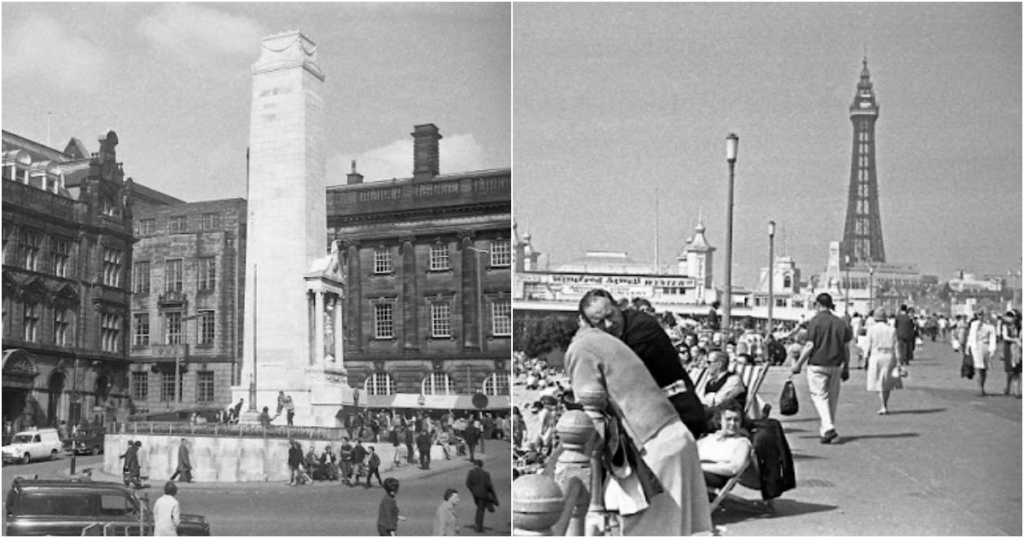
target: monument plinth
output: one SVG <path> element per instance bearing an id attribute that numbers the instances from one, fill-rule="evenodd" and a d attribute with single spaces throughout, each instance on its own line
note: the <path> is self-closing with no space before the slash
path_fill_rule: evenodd
<path id="1" fill-rule="evenodd" d="M 351 396 L 341 359 L 341 318 L 344 279 L 337 249 L 326 257 L 326 164 L 324 142 L 322 89 L 325 77 L 317 62 L 315 43 L 298 31 L 264 37 L 259 58 L 254 65 L 249 148 L 248 214 L 243 361 L 239 386 L 233 387 L 233 399 L 251 400 L 249 382 L 255 383 L 256 413 L 265 406 L 275 416 L 279 391 L 284 391 L 295 403 L 295 425 L 336 426 L 335 414 Z"/>

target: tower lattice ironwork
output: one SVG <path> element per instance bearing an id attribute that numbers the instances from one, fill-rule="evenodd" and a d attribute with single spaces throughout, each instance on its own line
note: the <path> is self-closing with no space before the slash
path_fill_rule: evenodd
<path id="1" fill-rule="evenodd" d="M 852 159 L 844 237 L 844 253 L 849 256 L 849 263 L 885 263 L 885 254 L 878 199 L 875 141 L 875 125 L 879 115 L 879 110 L 865 56 L 855 98 L 850 108 L 850 115 L 853 126 L 853 138 Z"/>

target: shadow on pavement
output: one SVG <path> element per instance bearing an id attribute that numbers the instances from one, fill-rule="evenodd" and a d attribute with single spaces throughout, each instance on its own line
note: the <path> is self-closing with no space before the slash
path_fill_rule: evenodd
<path id="1" fill-rule="evenodd" d="M 930 409 L 920 409 L 898 410 L 893 410 L 889 412 L 890 415 L 907 414 L 930 414 L 944 412 L 948 410 L 948 408 L 932 408 Z"/>
<path id="2" fill-rule="evenodd" d="M 821 459 L 821 456 L 814 455 L 810 454 L 805 454 L 793 452 L 791 457 L 795 460 L 802 460 Z"/>
<path id="3" fill-rule="evenodd" d="M 908 438 L 919 437 L 920 434 L 912 432 L 907 432 L 905 433 L 879 434 L 857 435 L 840 435 L 839 439 L 831 443 L 840 445 L 864 439 L 889 439 Z"/>
<path id="4" fill-rule="evenodd" d="M 735 504 L 731 501 L 725 501 L 713 515 L 713 524 L 718 525 L 726 525 L 746 520 L 770 518 L 775 519 L 836 510 L 838 506 L 802 502 L 794 500 L 780 498 L 774 500 L 774 513 L 770 514 L 749 509 L 744 507 L 747 503 Z"/>

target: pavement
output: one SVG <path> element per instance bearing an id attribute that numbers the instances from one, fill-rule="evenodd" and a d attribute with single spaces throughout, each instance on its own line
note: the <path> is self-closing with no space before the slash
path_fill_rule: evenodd
<path id="1" fill-rule="evenodd" d="M 893 392 L 888 415 L 877 415 L 880 405 L 877 393 L 866 392 L 866 370 L 851 370 L 850 380 L 842 385 L 836 425 L 840 438 L 836 444 L 820 445 L 818 435 L 819 421 L 807 389 L 806 370 L 794 378 L 801 410 L 792 417 L 781 417 L 777 411 L 782 386 L 790 376 L 790 367 L 771 367 L 758 394 L 773 406 L 772 418 L 780 419 L 795 459 L 797 487 L 775 501 L 775 513 L 769 517 L 727 503 L 712 515 L 719 536 L 863 535 L 1022 535 L 1022 453 L 1021 400 L 1001 395 L 1006 379 L 998 360 L 985 389 L 999 396 L 978 397 L 977 382 L 959 378 L 960 357 L 946 343 L 926 341 L 910 366 L 903 390 Z M 737 485 L 732 493 L 747 500 L 760 500 L 760 493 Z M 535 394 L 518 387 L 516 404 L 535 400 Z"/>

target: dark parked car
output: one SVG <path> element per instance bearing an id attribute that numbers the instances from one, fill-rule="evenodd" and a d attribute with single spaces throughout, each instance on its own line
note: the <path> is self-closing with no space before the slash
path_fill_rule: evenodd
<path id="1" fill-rule="evenodd" d="M 73 451 L 77 454 L 90 454 L 94 455 L 102 453 L 104 449 L 105 428 L 99 426 L 95 426 L 79 430 L 77 434 L 69 438 L 64 441 L 64 448 L 69 451 Z"/>
<path id="2" fill-rule="evenodd" d="M 139 497 L 132 489 L 116 483 L 72 480 L 27 480 L 16 477 L 6 499 L 6 520 L 5 535 L 152 535 L 154 531 L 153 517 L 147 497 Z M 179 535 L 210 536 L 210 528 L 204 516 L 181 514 L 181 522 L 177 530 Z"/>

